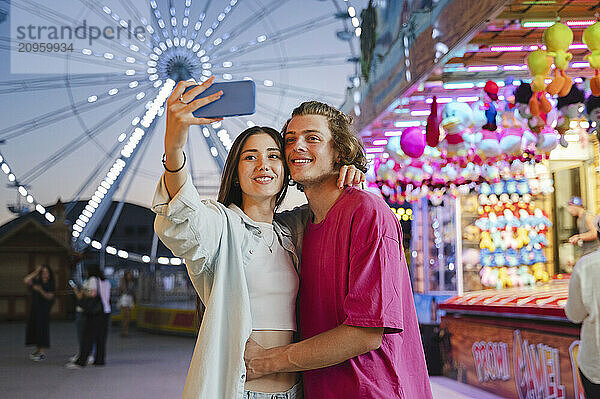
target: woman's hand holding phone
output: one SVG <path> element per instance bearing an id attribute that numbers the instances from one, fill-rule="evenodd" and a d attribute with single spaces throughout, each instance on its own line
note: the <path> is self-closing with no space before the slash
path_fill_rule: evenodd
<path id="1" fill-rule="evenodd" d="M 221 90 L 209 96 L 194 100 L 195 97 L 199 95 L 212 85 L 214 77 L 211 78 L 199 85 L 191 81 L 180 81 L 175 88 L 167 101 L 167 116 L 165 142 L 165 152 L 168 160 L 170 153 L 182 150 L 187 141 L 188 130 L 191 125 L 202 125 L 211 123 L 223 119 L 221 118 L 197 118 L 193 116 L 192 112 L 206 105 L 219 99 L 222 94 Z M 184 92 L 187 87 L 198 85 L 185 93 Z"/>

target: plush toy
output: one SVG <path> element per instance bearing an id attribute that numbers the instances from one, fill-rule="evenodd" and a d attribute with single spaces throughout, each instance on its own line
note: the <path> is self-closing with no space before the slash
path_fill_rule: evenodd
<path id="1" fill-rule="evenodd" d="M 597 135 L 600 128 L 600 97 L 594 96 L 595 95 L 590 95 L 585 102 L 585 110 L 587 118 L 590 124 L 589 131 L 591 134 L 595 131 Z"/>
<path id="2" fill-rule="evenodd" d="M 477 266 L 480 262 L 480 253 L 481 252 L 476 249 L 472 248 L 467 248 L 463 253 L 463 264 L 467 269 L 470 268 Z"/>
<path id="3" fill-rule="evenodd" d="M 542 38 L 543 43 L 546 45 L 546 51 L 549 56 L 554 58 L 555 70 L 555 76 L 552 82 L 546 87 L 546 91 L 551 95 L 555 95 L 564 96 L 568 94 L 571 88 L 572 80 L 565 72 L 568 67 L 573 55 L 567 51 L 573 40 L 573 32 L 567 25 L 557 22 L 544 31 Z"/>
<path id="4" fill-rule="evenodd" d="M 528 266 L 523 265 L 518 268 L 518 274 L 520 279 L 523 286 L 534 286 L 535 284 L 535 278 L 529 271 L 529 270 Z"/>
<path id="5" fill-rule="evenodd" d="M 451 163 L 448 163 L 448 164 L 441 168 L 441 174 L 445 181 L 449 182 L 453 182 L 457 179 L 458 175 L 458 171 L 456 169 L 455 165 Z"/>
<path id="6" fill-rule="evenodd" d="M 517 248 L 522 248 L 528 246 L 530 242 L 529 233 L 527 229 L 523 227 L 518 227 L 520 228 L 517 228 L 516 238 L 515 239 Z"/>
<path id="7" fill-rule="evenodd" d="M 566 96 L 562 96 L 558 98 L 557 108 L 559 112 L 557 122 L 556 129 L 560 136 L 560 145 L 566 148 L 568 145 L 563 135 L 570 129 L 570 124 L 571 120 L 576 120 L 580 119 L 585 99 L 584 91 L 578 88 L 577 85 L 572 85 L 570 91 Z"/>
<path id="8" fill-rule="evenodd" d="M 559 139 L 557 133 L 552 127 L 548 126 L 544 126 L 538 136 L 538 139 L 536 147 L 538 152 L 542 154 L 546 154 L 550 153 L 553 149 L 557 147 Z"/>
<path id="9" fill-rule="evenodd" d="M 490 231 L 482 231 L 481 235 L 480 248 L 481 249 L 486 249 L 490 251 L 491 252 L 495 252 L 496 248 L 492 239 Z"/>
<path id="10" fill-rule="evenodd" d="M 480 254 L 480 262 L 482 266 L 491 266 L 493 262 L 493 257 L 491 252 L 487 249 L 481 249 Z"/>
<path id="11" fill-rule="evenodd" d="M 482 129 L 490 131 L 496 131 L 497 127 L 496 116 L 497 118 L 497 109 L 498 93 L 499 87 L 494 81 L 488 80 L 485 85 L 483 89 L 483 95 L 484 111 L 486 122 L 482 127 Z"/>
<path id="12" fill-rule="evenodd" d="M 523 129 L 518 127 L 508 127 L 503 129 L 502 135 L 499 144 L 500 144 L 501 152 L 508 155 L 518 155 L 521 151 L 523 139 Z"/>
<path id="13" fill-rule="evenodd" d="M 400 146 L 404 153 L 408 156 L 412 158 L 420 158 L 424 153 L 425 147 L 426 145 L 425 140 L 425 136 L 420 128 L 416 127 L 409 127 L 403 131 L 400 140 Z"/>
<path id="14" fill-rule="evenodd" d="M 548 100 L 545 96 L 545 90 L 546 86 L 544 81 L 551 68 L 552 62 L 552 58 L 548 55 L 546 51 L 540 50 L 536 50 L 529 53 L 527 60 L 527 64 L 533 77 L 531 87 L 533 94 L 529 102 L 529 108 L 531 115 L 536 116 L 540 115 L 540 113 L 547 113 L 551 110 L 551 106 Z"/>
<path id="15" fill-rule="evenodd" d="M 522 286 L 518 273 L 516 266 L 518 265 L 510 265 L 507 269 L 507 275 L 509 283 L 509 287 L 517 287 Z"/>
<path id="16" fill-rule="evenodd" d="M 594 70 L 594 77 L 591 78 L 590 83 L 590 88 L 594 96 L 600 96 L 600 22 L 596 22 L 585 29 L 582 37 L 583 41 L 587 46 L 591 53 L 584 57 L 589 63 Z"/>
<path id="17" fill-rule="evenodd" d="M 440 131 L 439 129 L 440 125 L 438 117 L 437 100 L 436 96 L 433 96 L 432 102 L 430 110 L 430 114 L 427 119 L 426 132 L 426 139 L 427 145 L 434 148 L 438 146 L 440 138 Z"/>
<path id="18" fill-rule="evenodd" d="M 445 148 L 448 159 L 452 159 L 459 158 L 459 160 L 465 160 L 468 154 L 468 150 L 463 136 L 468 128 L 472 125 L 473 117 L 471 109 L 466 103 L 450 102 L 444 108 L 442 114 L 442 127 L 446 133 L 446 137 L 442 143 Z"/>
<path id="19" fill-rule="evenodd" d="M 510 279 L 508 275 L 508 272 L 506 267 L 501 267 L 498 271 L 498 281 L 496 285 L 496 289 L 499 289 L 506 288 L 510 287 Z"/>
<path id="20" fill-rule="evenodd" d="M 545 265 L 542 263 L 536 263 L 532 265 L 531 270 L 533 274 L 533 276 L 536 282 L 541 281 L 541 282 L 545 282 L 549 281 L 549 275 L 547 271 L 545 269 Z"/>
<path id="21" fill-rule="evenodd" d="M 481 280 L 482 284 L 487 287 L 496 287 L 496 285 L 498 281 L 498 269 L 493 268 L 488 266 L 483 266 L 480 272 Z"/>

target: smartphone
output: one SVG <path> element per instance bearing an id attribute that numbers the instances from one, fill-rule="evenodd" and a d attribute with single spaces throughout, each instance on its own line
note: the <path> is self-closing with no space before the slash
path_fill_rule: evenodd
<path id="1" fill-rule="evenodd" d="M 69 284 L 72 288 L 76 288 L 77 286 L 77 285 L 71 278 L 68 282 Z"/>
<path id="2" fill-rule="evenodd" d="M 241 80 L 243 81 L 220 82 L 216 82 L 193 100 L 201 98 L 220 91 L 224 91 L 220 99 L 212 103 L 206 105 L 193 112 L 194 117 L 207 118 L 213 118 L 250 115 L 255 113 L 256 103 L 256 87 L 254 81 L 250 80 Z M 184 91 L 186 92 L 197 86 L 190 86 Z"/>

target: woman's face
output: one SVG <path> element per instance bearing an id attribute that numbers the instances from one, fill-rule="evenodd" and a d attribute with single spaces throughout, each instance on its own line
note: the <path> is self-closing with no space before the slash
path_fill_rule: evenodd
<path id="1" fill-rule="evenodd" d="M 49 280 L 50 276 L 50 274 L 47 268 L 46 269 L 45 267 L 41 269 L 41 276 L 43 281 L 46 282 Z"/>
<path id="2" fill-rule="evenodd" d="M 281 191 L 284 178 L 284 166 L 281 151 L 273 138 L 269 135 L 265 133 L 259 133 L 248 137 L 243 146 L 238 164 L 238 177 L 243 199 L 246 200 L 250 198 L 260 201 L 275 199 L 276 195 Z"/>

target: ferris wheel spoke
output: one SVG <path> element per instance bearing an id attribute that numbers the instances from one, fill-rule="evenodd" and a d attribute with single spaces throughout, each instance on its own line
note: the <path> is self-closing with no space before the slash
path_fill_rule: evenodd
<path id="1" fill-rule="evenodd" d="M 215 21 L 205 30 L 204 35 L 198 42 L 202 45 L 215 34 L 222 25 L 222 23 L 235 7 L 239 0 L 230 0 L 228 5 L 218 15 Z M 205 51 L 208 52 L 214 47 L 217 47 L 225 41 L 228 37 L 228 34 L 223 37 L 217 38 L 212 43 L 205 47 Z M 286 0 L 280 0 L 283 2 Z"/>
<path id="2" fill-rule="evenodd" d="M 262 7 L 256 12 L 237 25 L 234 29 L 225 36 L 223 36 L 217 44 L 214 43 L 205 50 L 210 57 L 219 49 L 220 49 L 225 42 L 230 42 L 241 34 L 246 32 L 248 26 L 259 23 L 278 8 L 290 0 L 275 0 L 270 3 Z"/>
<path id="3" fill-rule="evenodd" d="M 245 44 L 238 46 L 234 46 L 227 50 L 222 50 L 213 54 L 210 58 L 212 62 L 223 60 L 225 58 L 230 58 L 237 57 L 262 48 L 279 42 L 294 36 L 311 31 L 312 28 L 317 27 L 321 27 L 336 21 L 336 17 L 328 14 L 327 14 L 307 22 L 303 23 L 272 33 L 268 37 L 265 35 L 258 36 L 255 40 L 250 41 Z"/>
<path id="4" fill-rule="evenodd" d="M 113 95 L 105 94 L 98 96 L 90 96 L 87 100 L 83 100 L 71 105 L 66 106 L 46 113 L 40 116 L 32 118 L 26 121 L 1 129 L 0 130 L 0 140 L 10 140 L 57 122 L 64 121 L 64 119 L 73 115 L 74 108 L 78 114 L 92 110 L 97 110 L 99 106 L 109 103 L 119 102 L 130 97 L 118 94 L 122 91 L 118 89 L 117 93 Z M 143 89 L 151 85 L 147 84 L 139 87 Z M 124 86 L 123 90 L 127 90 L 128 86 Z M 137 104 L 134 100 L 132 103 Z"/>
<path id="5" fill-rule="evenodd" d="M 212 70 L 216 73 L 239 73 L 288 69 L 343 65 L 354 60 L 342 54 L 330 55 L 325 57 L 322 55 L 316 55 L 296 57 L 291 57 L 244 62 L 237 65 L 230 61 L 221 63 L 221 67 L 215 68 L 213 65 Z"/>
<path id="6" fill-rule="evenodd" d="M 110 115 L 68 143 L 60 148 L 47 158 L 43 160 L 22 175 L 22 180 L 29 184 L 65 159 L 71 154 L 74 153 L 73 148 L 78 148 L 116 123 L 131 110 L 140 104 L 135 102 L 131 102 L 123 108 L 116 115 Z M 104 149 L 103 153 L 107 154 L 110 152 Z"/>
<path id="7" fill-rule="evenodd" d="M 100 161 L 88 176 L 83 180 L 84 182 L 76 192 L 69 198 L 73 198 L 69 201 L 70 205 L 66 207 L 65 214 L 69 214 L 74 207 L 77 203 L 77 199 L 86 191 L 88 187 L 92 185 L 94 180 L 101 170 L 107 166 L 108 162 L 112 160 L 116 155 L 122 144 L 117 140 L 109 152 L 104 155 Z"/>
<path id="8" fill-rule="evenodd" d="M 29 79 L 4 81 L 0 82 L 0 94 L 26 93 L 32 91 L 55 89 L 70 87 L 90 87 L 110 84 L 111 85 L 129 82 L 132 78 L 123 74 L 113 73 L 108 74 L 87 74 L 65 75 L 64 80 L 48 80 L 47 78 Z"/>
<path id="9" fill-rule="evenodd" d="M 190 40 L 194 41 L 198 35 L 202 27 L 206 17 L 206 14 L 208 11 L 212 2 L 212 0 L 207 0 L 203 9 L 203 10 L 198 16 L 196 23 L 194 24 L 194 28 Z"/>

